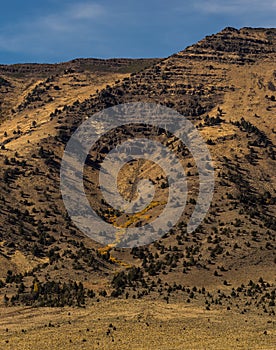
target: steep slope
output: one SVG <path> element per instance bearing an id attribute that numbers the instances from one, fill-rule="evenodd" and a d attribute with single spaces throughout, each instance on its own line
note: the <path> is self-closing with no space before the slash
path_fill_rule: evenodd
<path id="1" fill-rule="evenodd" d="M 18 126 L 7 120 L 1 124 L 2 135 L 6 129 L 8 134 L 4 135 L 1 159 L 4 164 L 1 171 L 3 178 L 1 216 L 1 227 L 3 244 L 1 248 L 3 258 L 14 262 L 16 251 L 37 256 L 37 259 L 51 258 L 51 263 L 46 262 L 33 274 L 40 279 L 75 278 L 91 288 L 91 274 L 96 264 L 89 265 L 87 261 L 92 253 L 94 263 L 101 261 L 104 266 L 95 281 L 94 287 L 99 290 L 104 287 L 114 296 L 124 295 L 138 297 L 151 295 L 169 299 L 175 295 L 182 299 L 196 299 L 209 306 L 215 303 L 231 306 L 233 297 L 237 306 L 260 307 L 272 313 L 275 302 L 275 234 L 276 230 L 275 133 L 275 103 L 276 77 L 275 71 L 276 29 L 226 28 L 222 32 L 207 38 L 179 53 L 160 61 L 141 71 L 133 74 L 91 96 L 52 112 L 46 111 L 47 119 L 39 125 L 33 123 L 34 119 L 26 118 L 27 123 L 21 123 L 20 132 L 13 133 Z M 156 102 L 173 108 L 189 118 L 196 126 L 208 143 L 215 167 L 215 192 L 210 211 L 201 226 L 192 235 L 186 232 L 185 225 L 196 201 L 196 193 L 190 194 L 186 211 L 177 226 L 161 240 L 149 246 L 130 250 L 106 247 L 102 249 L 95 243 L 86 238 L 75 228 L 67 215 L 60 196 L 59 185 L 59 166 L 65 144 L 75 128 L 91 114 L 117 104 L 131 101 Z M 104 212 L 108 209 L 97 190 L 97 173 L 87 164 L 87 179 L 93 186 L 87 186 L 91 203 L 98 210 Z M 136 174 L 135 167 L 153 178 L 159 176 L 157 168 L 148 173 L 145 164 L 135 164 L 124 172 L 134 184 Z M 198 187 L 197 170 L 189 154 L 183 158 L 183 164 L 189 167 L 190 187 Z M 113 133 L 104 140 L 106 144 L 121 140 L 120 133 Z M 162 208 L 156 207 L 149 215 L 157 215 Z M 210 290 L 211 294 L 205 295 L 202 288 Z M 172 148 L 176 148 L 175 141 L 171 138 Z M 98 151 L 97 163 L 102 158 Z M 27 99 L 30 106 L 34 101 Z M 99 276 L 103 279 L 99 285 Z"/>
<path id="2" fill-rule="evenodd" d="M 44 139 L 57 134 L 56 126 L 61 122 L 57 120 L 52 121 L 54 114 L 60 113 L 71 105 L 77 105 L 100 90 L 157 61 L 156 59 L 112 59 L 108 60 L 88 59 L 78 59 L 60 64 L 18 64 L 8 66 L 4 65 L 0 66 L 0 119 L 2 184 L 1 189 L 1 216 L 0 225 L 1 229 L 0 268 L 0 276 L 4 278 L 9 270 L 16 274 L 30 272 L 40 264 L 46 266 L 59 258 L 59 247 L 58 238 L 67 231 L 70 238 L 69 243 L 66 238 L 64 245 L 68 251 L 70 265 L 64 264 L 70 271 L 69 275 L 65 273 L 62 278 L 78 280 L 80 266 L 77 262 L 80 255 L 85 260 L 89 271 L 88 275 L 93 271 L 96 286 L 101 287 L 102 272 L 109 268 L 110 263 L 97 254 L 94 249 L 83 250 L 76 232 L 71 228 L 65 229 L 67 218 L 64 211 L 57 208 L 63 203 L 58 202 L 54 214 L 57 218 L 46 223 L 43 218 L 44 214 L 40 215 L 40 211 L 46 211 L 49 219 L 52 215 L 53 205 L 49 204 L 44 196 L 50 196 L 52 200 L 60 201 L 58 172 L 52 178 L 48 178 L 50 167 L 44 163 L 41 146 Z M 18 181 L 14 186 L 15 175 Z M 98 272 L 100 280 L 96 281 Z M 28 185 L 29 180 L 32 185 Z"/>
<path id="3" fill-rule="evenodd" d="M 82 102 L 109 84 L 111 85 L 119 80 L 129 76 L 132 72 L 140 70 L 156 61 L 155 59 L 139 59 L 135 60 L 127 59 L 112 59 L 108 60 L 90 59 L 77 59 L 69 62 L 57 64 L 28 64 L 0 65 L 0 120 L 7 122 L 1 124 L 1 130 L 11 133 L 2 141 L 4 145 L 7 141 L 12 148 L 22 147 L 22 136 L 27 133 L 30 141 L 34 140 L 36 142 L 44 137 L 46 128 L 48 133 L 55 132 L 51 129 L 48 129 L 48 122 L 51 117 L 51 113 L 60 110 L 66 106 L 70 106 L 75 102 Z M 21 139 L 18 146 L 14 135 L 21 133 Z M 33 131 L 31 136 L 29 130 L 33 127 Z"/>

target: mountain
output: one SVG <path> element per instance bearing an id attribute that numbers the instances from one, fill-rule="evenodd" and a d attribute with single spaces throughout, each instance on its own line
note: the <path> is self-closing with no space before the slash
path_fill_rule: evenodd
<path id="1" fill-rule="evenodd" d="M 6 304 L 48 305 L 53 306 L 83 304 L 87 298 L 120 298 L 180 300 L 198 304 L 205 309 L 220 308 L 271 315 L 275 314 L 275 243 L 276 221 L 275 141 L 276 75 L 275 67 L 276 41 L 276 29 L 255 28 L 226 28 L 219 33 L 208 37 L 178 53 L 164 59 L 144 60 L 77 60 L 55 65 L 24 65 L 0 66 L 1 116 L 0 134 L 1 152 L 0 161 L 2 178 L 0 216 L 0 268 L 1 290 Z M 188 170 L 189 191 L 187 207 L 180 221 L 161 239 L 149 245 L 130 249 L 107 246 L 103 247 L 83 235 L 74 225 L 67 213 L 61 197 L 59 173 L 61 160 L 67 141 L 79 125 L 96 112 L 125 102 L 153 102 L 172 108 L 186 117 L 194 124 L 208 145 L 215 168 L 215 189 L 210 209 L 201 225 L 192 233 L 187 232 L 186 223 L 195 206 L 199 184 L 196 166 L 191 155 L 169 134 L 166 141 L 183 156 L 182 163 Z M 85 169 L 85 185 L 91 205 L 108 221 L 133 227 L 144 224 L 148 217 L 157 217 L 165 205 L 158 202 L 136 217 L 122 218 L 104 202 L 98 188 L 98 170 L 105 154 L 104 145 L 110 147 L 131 134 L 131 130 L 116 130 L 99 142 Z M 125 186 L 125 195 L 133 196 L 139 172 L 153 179 L 161 189 L 160 196 L 166 196 L 166 182 L 156 167 L 149 167 L 148 162 L 133 162 L 124 172 L 119 180 L 121 187 L 128 179 L 130 186 Z"/>

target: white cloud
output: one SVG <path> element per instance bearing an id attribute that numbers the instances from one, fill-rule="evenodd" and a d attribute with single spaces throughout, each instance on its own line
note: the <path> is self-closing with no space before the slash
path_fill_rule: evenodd
<path id="1" fill-rule="evenodd" d="M 194 9 L 198 11 L 203 12 L 209 14 L 221 14 L 238 15 L 248 13 L 262 13 L 267 12 L 268 16 L 272 12 L 276 10 L 276 0 L 262 0 L 261 2 L 258 0 L 227 0 L 223 1 L 217 0 L 196 0 L 193 4 Z"/>
<path id="2" fill-rule="evenodd" d="M 100 4 L 88 3 L 80 3 L 75 5 L 69 10 L 68 15 L 73 19 L 79 19 L 77 20 L 86 19 L 96 19 L 103 16 L 106 12 L 105 8 L 101 5 Z"/>
<path id="3" fill-rule="evenodd" d="M 43 29 L 43 28 L 53 32 L 66 32 L 70 30 L 70 26 L 72 29 L 72 21 L 70 21 L 70 18 L 53 14 L 52 14 L 40 18 L 34 22 L 34 26 L 39 30 Z"/>
<path id="4" fill-rule="evenodd" d="M 102 19 L 107 13 L 105 9 L 102 5 L 94 3 L 89 3 L 84 3 L 73 4 L 69 7 L 64 9 L 62 12 L 55 14 L 50 14 L 43 17 L 37 20 L 36 23 L 37 27 L 46 26 L 50 31 L 63 32 L 72 32 L 72 30 L 76 30 L 77 27 L 82 25 L 83 22 L 89 20 L 95 22 Z"/>

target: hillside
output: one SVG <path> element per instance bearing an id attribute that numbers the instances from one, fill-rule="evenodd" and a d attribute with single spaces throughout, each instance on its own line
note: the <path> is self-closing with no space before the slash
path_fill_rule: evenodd
<path id="1" fill-rule="evenodd" d="M 275 146 L 276 70 L 275 66 L 276 40 L 276 29 L 227 28 L 219 33 L 208 37 L 180 52 L 162 60 L 146 61 L 135 61 L 114 60 L 105 62 L 77 60 L 59 65 L 38 65 L 0 66 L 1 100 L 1 173 L 2 179 L 0 217 L 0 278 L 3 282 L 0 292 L 7 295 L 4 303 L 49 306 L 83 304 L 88 297 L 101 299 L 110 298 L 160 299 L 169 302 L 180 300 L 198 305 L 205 310 L 220 308 L 241 313 L 252 312 L 275 315 L 275 251 L 276 213 Z M 94 113 L 117 104 L 137 101 L 158 103 L 172 108 L 190 119 L 207 142 L 215 166 L 215 190 L 211 207 L 204 221 L 194 233 L 186 233 L 186 222 L 195 205 L 197 190 L 189 192 L 187 209 L 178 224 L 164 237 L 151 245 L 130 249 L 103 247 L 84 236 L 75 227 L 66 213 L 59 190 L 59 166 L 66 143 L 76 127 Z M 103 157 L 103 144 L 99 143 L 98 152 L 91 151 L 91 162 L 86 162 L 85 185 L 90 202 L 106 220 L 119 223 L 121 219 L 114 210 L 105 216 L 109 210 L 97 188 L 98 168 Z M 162 191 L 160 172 L 156 167 L 149 168 L 147 163 L 132 162 L 118 182 L 136 183 L 138 172 L 155 180 Z M 185 167 L 189 168 L 189 188 L 198 188 L 197 170 L 191 156 L 182 149 L 178 149 Z M 122 133 L 114 132 L 107 136 L 103 143 L 110 145 L 123 139 Z M 162 204 L 150 208 L 145 214 L 155 218 L 162 209 Z M 147 218 L 140 216 L 131 219 L 131 226 L 144 224 Z M 176 141 L 168 136 L 167 140 L 173 150 L 177 148 Z M 131 195 L 134 186 L 127 186 L 125 195 Z"/>

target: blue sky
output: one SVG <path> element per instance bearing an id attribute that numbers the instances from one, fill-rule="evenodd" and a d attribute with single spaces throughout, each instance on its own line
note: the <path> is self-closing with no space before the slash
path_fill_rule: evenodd
<path id="1" fill-rule="evenodd" d="M 145 0 L 43 0 L 10 0 L 1 2 L 0 23 L 0 63 L 35 62 L 60 62 L 79 57 L 96 57 L 100 58 L 119 57 L 165 57 L 183 49 L 206 36 L 217 32 L 227 26 L 239 28 L 244 26 L 261 27 L 276 27 L 276 0 L 264 0 L 260 1 L 250 0 Z"/>

